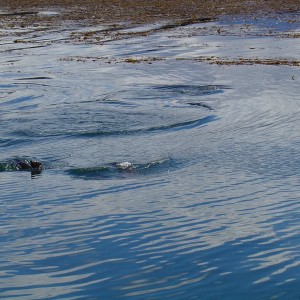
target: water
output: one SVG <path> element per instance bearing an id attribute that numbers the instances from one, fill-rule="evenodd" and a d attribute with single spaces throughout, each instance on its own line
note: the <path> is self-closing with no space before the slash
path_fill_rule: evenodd
<path id="1" fill-rule="evenodd" d="M 117 40 L 105 43 L 72 43 L 68 40 L 71 33 L 87 30 L 73 27 L 62 32 L 48 31 L 35 37 L 25 32 L 30 43 L 13 43 L 14 35 L 4 33 L 1 38 L 0 101 L 1 122 L 0 147 L 1 228 L 0 269 L 0 299 L 293 299 L 299 299 L 300 251 L 299 231 L 300 227 L 299 180 L 299 71 L 298 67 L 256 65 L 220 66 L 198 62 L 193 59 L 200 56 L 237 57 L 259 57 L 296 59 L 300 53 L 298 39 L 259 35 L 266 30 L 260 24 L 274 25 L 271 20 L 258 20 L 247 34 L 240 32 L 240 21 L 225 21 L 215 22 L 154 31 L 149 35 L 133 36 L 127 40 Z M 39 174 L 16 170 L 14 162 L 34 158 L 43 162 L 45 170 Z M 282 35 L 297 29 L 298 23 L 288 23 L 284 20 L 274 28 Z M 162 58 L 138 63 L 129 63 L 124 60 L 146 58 Z M 225 35 L 212 34 L 218 26 L 228 31 Z M 134 28 L 137 32 L 145 29 Z"/>

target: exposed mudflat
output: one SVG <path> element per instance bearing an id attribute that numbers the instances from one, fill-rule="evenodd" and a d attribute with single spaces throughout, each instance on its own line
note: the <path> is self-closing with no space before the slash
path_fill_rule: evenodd
<path id="1" fill-rule="evenodd" d="M 23 46 L 15 48 L 44 46 L 54 43 L 93 44 L 103 45 L 115 41 L 119 41 L 125 45 L 135 40 L 143 41 L 149 36 L 165 35 L 172 39 L 206 36 L 228 37 L 232 36 L 249 37 L 264 37 L 282 39 L 298 39 L 300 35 L 298 25 L 300 21 L 299 13 L 299 1 L 287 1 L 283 4 L 278 1 L 197 1 L 185 2 L 173 1 L 169 2 L 157 1 L 89 1 L 79 5 L 76 1 L 49 2 L 33 1 L 17 1 L 12 3 L 4 0 L 1 4 L 0 22 L 2 27 L 0 31 L 0 37 L 14 37 L 12 41 Z M 258 47 L 253 46 L 248 49 L 254 54 L 250 57 L 241 55 L 239 57 L 210 55 L 201 55 L 194 57 L 176 56 L 176 59 L 187 60 L 222 65 L 250 65 L 254 64 L 273 65 L 300 66 L 298 57 L 290 57 L 288 49 L 286 56 L 268 57 L 260 56 Z M 94 61 L 104 61 L 108 63 L 136 63 L 143 62 L 150 63 L 165 60 L 166 56 L 158 55 L 131 57 L 93 56 L 71 55 L 67 57 L 62 57 L 61 60 Z M 201 48 L 206 47 L 205 43 Z"/>
<path id="2" fill-rule="evenodd" d="M 61 1 L 55 0 L 46 1 L 30 0 L 11 1 L 7 0 L 3 0 L 0 4 L 0 20 L 7 25 L 24 27 L 29 26 L 56 26 L 61 23 L 78 22 L 96 26 L 108 23 L 118 26 L 121 24 L 150 24 L 167 21 L 172 23 L 184 20 L 190 20 L 193 22 L 199 19 L 216 18 L 226 15 L 253 15 L 257 17 L 278 13 L 289 13 L 298 12 L 300 7 L 300 2 L 288 0 L 283 2 L 278 0 L 258 1 L 224 1 L 220 0 L 212 1 L 191 0 L 185 1 L 173 0 L 167 1 L 117 0 L 108 1 L 102 0 L 89 0 L 82 3 L 75 0 L 65 0 Z M 295 21 L 292 17 L 291 22 Z"/>
<path id="3" fill-rule="evenodd" d="M 297 26 L 300 20 L 299 12 L 300 6 L 299 1 L 250 1 L 144 1 L 85 1 L 84 5 L 75 1 L 23 1 L 14 2 L 8 1 L 2 1 L 0 5 L 0 37 L 15 36 L 13 40 L 15 44 L 39 46 L 54 43 L 99 44 L 103 44 L 118 40 L 127 43 L 135 38 L 142 38 L 157 33 L 170 32 L 170 38 L 185 38 L 193 36 L 209 36 L 214 35 L 225 36 L 290 38 L 296 39 L 300 37 L 300 33 Z M 276 65 L 299 66 L 299 60 L 285 57 L 279 57 L 273 58 L 256 55 L 255 46 L 249 48 L 254 55 L 250 57 L 220 57 L 212 55 L 193 57 L 193 60 L 212 64 L 225 65 L 255 64 Z M 95 57 L 73 56 L 64 59 L 81 61 L 92 60 L 99 60 L 108 62 L 123 63 L 153 62 L 166 59 L 164 56 L 134 57 L 117 58 L 100 56 Z M 176 57 L 181 60 L 190 59 L 190 57 Z M 172 33 L 177 28 L 176 34 Z"/>
<path id="4" fill-rule="evenodd" d="M 39 22 L 44 18 L 37 12 L 44 11 L 56 11 L 63 12 L 63 15 L 47 14 L 48 18 L 56 21 L 77 20 L 82 20 L 96 24 L 100 22 L 107 22 L 111 23 L 115 22 L 146 23 L 151 23 L 164 20 L 189 19 L 218 17 L 222 15 L 251 14 L 260 15 L 271 13 L 299 11 L 300 2 L 288 0 L 287 1 L 271 0 L 266 1 L 262 0 L 247 1 L 217 0 L 213 1 L 205 0 L 189 0 L 185 1 L 173 0 L 166 1 L 156 0 L 151 1 L 135 0 L 113 0 L 109 1 L 101 0 L 88 0 L 81 3 L 75 0 L 52 0 L 48 1 L 44 0 L 22 0 L 18 1 L 2 0 L 0 5 L 0 9 L 9 10 L 6 17 L 13 17 L 12 13 L 19 13 L 14 16 L 27 16 L 33 22 Z"/>

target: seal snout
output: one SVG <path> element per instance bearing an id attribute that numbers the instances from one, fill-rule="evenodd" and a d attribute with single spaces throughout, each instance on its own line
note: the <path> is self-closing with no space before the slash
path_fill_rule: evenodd
<path id="1" fill-rule="evenodd" d="M 31 168 L 35 170 L 42 170 L 43 168 L 43 166 L 41 162 L 33 160 L 31 160 L 30 163 Z"/>

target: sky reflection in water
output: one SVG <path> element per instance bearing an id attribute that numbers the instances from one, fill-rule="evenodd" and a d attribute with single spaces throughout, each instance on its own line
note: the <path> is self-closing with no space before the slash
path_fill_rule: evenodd
<path id="1" fill-rule="evenodd" d="M 275 39 L 271 37 L 207 36 L 176 37 L 178 30 L 137 38 L 145 42 L 125 45 L 118 41 L 103 46 L 67 45 L 54 44 L 39 48 L 2 52 L 0 77 L 1 145 L 1 203 L 0 294 L 2 298 L 39 299 L 114 299 L 118 298 L 141 299 L 269 299 L 273 297 L 292 299 L 299 297 L 299 178 L 297 173 L 299 164 L 299 103 L 298 99 L 299 73 L 298 68 L 279 66 L 241 66 L 221 67 L 188 60 L 176 60 L 179 56 L 192 57 L 208 53 L 233 56 L 250 55 L 252 46 L 259 48 L 255 54 L 271 57 L 282 56 L 287 46 L 291 57 L 297 54 L 297 43 L 291 39 Z M 164 61 L 137 64 L 65 61 L 60 59 L 70 55 L 95 55 L 119 57 L 140 53 L 146 55 L 155 48 L 155 55 L 168 57 Z M 42 173 L 32 178 L 30 172 L 19 172 L 5 167 L 16 158 L 39 158 L 47 167 Z M 135 168 L 119 169 L 117 163 L 131 162 Z"/>

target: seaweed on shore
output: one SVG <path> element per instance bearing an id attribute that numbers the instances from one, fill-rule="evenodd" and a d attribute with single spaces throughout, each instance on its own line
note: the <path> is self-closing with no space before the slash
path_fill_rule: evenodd
<path id="1" fill-rule="evenodd" d="M 259 65 L 280 66 L 294 66 L 299 67 L 300 65 L 300 60 L 291 60 L 283 58 L 240 58 L 234 59 L 220 58 L 212 57 L 214 58 L 206 57 L 199 57 L 197 58 L 193 58 L 194 61 L 202 62 L 206 62 L 210 64 L 223 65 L 227 66 L 234 65 Z M 183 60 L 185 60 L 184 57 Z"/>

